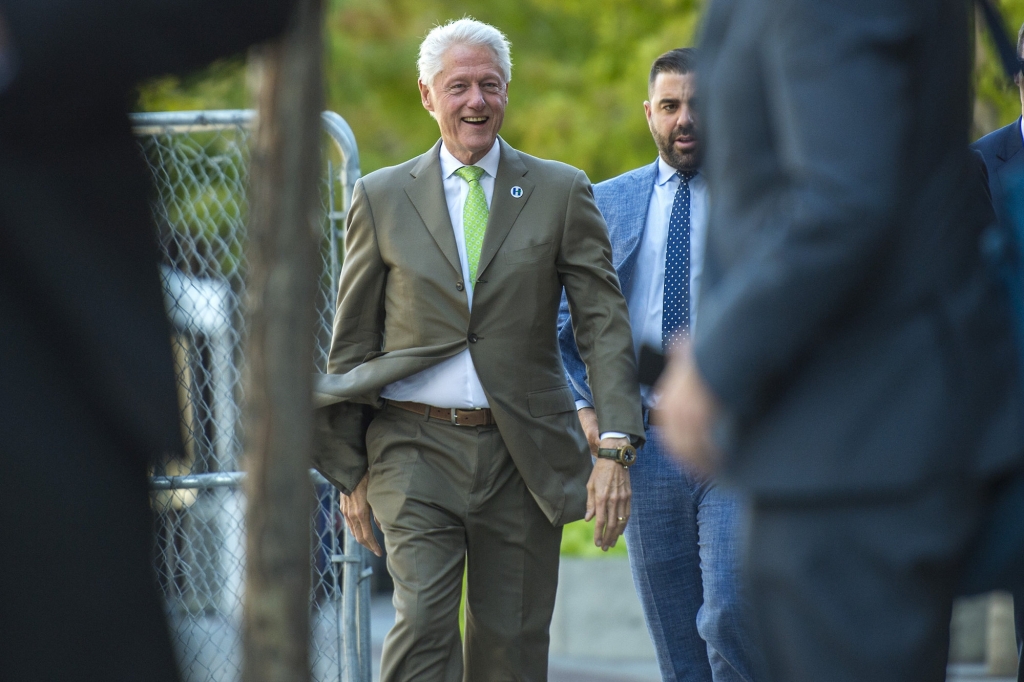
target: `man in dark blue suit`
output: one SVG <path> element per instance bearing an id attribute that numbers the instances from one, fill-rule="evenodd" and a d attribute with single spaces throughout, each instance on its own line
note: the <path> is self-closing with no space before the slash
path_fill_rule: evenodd
<path id="1" fill-rule="evenodd" d="M 997 482 L 1019 469 L 1024 443 L 1018 369 L 1008 304 L 978 246 L 994 216 L 968 144 L 972 35 L 969 4 L 958 0 L 712 0 L 705 16 L 700 70 L 708 184 L 713 195 L 694 343 L 667 372 L 662 400 L 668 438 L 693 464 L 718 467 L 750 495 L 746 576 L 771 679 L 788 682 L 940 682 L 945 679 L 951 609 L 968 551 L 978 535 Z"/>
<path id="2" fill-rule="evenodd" d="M 1024 201 L 1024 117 L 1018 117 L 1015 121 L 983 137 L 971 146 L 983 156 L 987 172 L 993 207 L 1000 222 L 1008 225 L 1008 203 L 1011 199 L 1020 202 Z M 1024 682 L 1024 593 L 1017 591 L 1014 595 L 1014 606 L 1018 648 L 1018 682 Z M 1018 32 L 1017 51 L 1019 57 L 1024 50 L 1024 24 Z M 1024 78 L 1019 72 L 1015 78 L 1020 91 L 1022 106 L 1024 111 Z"/>

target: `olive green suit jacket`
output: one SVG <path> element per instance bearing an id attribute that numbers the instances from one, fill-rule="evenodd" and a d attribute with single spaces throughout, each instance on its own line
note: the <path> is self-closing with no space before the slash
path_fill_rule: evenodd
<path id="1" fill-rule="evenodd" d="M 365 432 L 383 387 L 469 349 L 502 438 L 532 494 L 553 524 L 565 523 L 584 516 L 587 484 L 592 465 L 558 350 L 556 322 L 562 289 L 566 291 L 580 353 L 586 364 L 601 429 L 640 436 L 644 433 L 628 313 L 612 263 L 607 230 L 584 172 L 561 163 L 538 159 L 517 151 L 500 140 L 501 154 L 470 313 L 455 238 L 444 194 L 439 158 L 440 140 L 429 152 L 404 164 L 370 173 L 356 184 L 347 223 L 345 254 L 327 375 L 316 378 L 319 440 L 314 464 L 333 483 L 346 492 L 352 490 L 372 464 L 374 445 L 366 443 Z"/>

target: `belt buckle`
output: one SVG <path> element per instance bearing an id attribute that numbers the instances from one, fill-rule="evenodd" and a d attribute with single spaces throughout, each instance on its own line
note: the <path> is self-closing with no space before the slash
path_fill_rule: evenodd
<path id="1" fill-rule="evenodd" d="M 462 410 L 463 411 L 480 411 L 485 408 L 450 408 L 450 420 L 452 425 L 457 426 L 464 426 L 458 420 L 458 411 Z"/>

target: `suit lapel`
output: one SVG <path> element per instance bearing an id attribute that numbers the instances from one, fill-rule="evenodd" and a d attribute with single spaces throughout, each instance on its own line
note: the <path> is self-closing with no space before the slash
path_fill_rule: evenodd
<path id="1" fill-rule="evenodd" d="M 490 208 L 488 223 L 484 237 L 478 269 L 478 277 L 482 275 L 496 254 L 532 193 L 535 185 L 524 178 L 527 170 L 518 153 L 499 137 L 501 155 Z M 519 187 L 523 192 L 517 197 L 512 195 L 513 187 Z"/>
<path id="2" fill-rule="evenodd" d="M 1012 158 L 1020 152 L 1024 147 L 1024 139 L 1022 139 L 1021 126 L 1021 120 L 1019 117 L 1015 123 L 1010 127 L 1002 137 L 1002 146 L 997 154 L 1001 160 L 1006 161 Z"/>
<path id="3" fill-rule="evenodd" d="M 462 271 L 457 246 L 445 195 L 441 174 L 439 154 L 441 141 L 437 142 L 431 150 L 422 157 L 411 172 L 413 178 L 405 188 L 406 193 L 438 246 L 456 272 L 461 276 Z"/>
<path id="4" fill-rule="evenodd" d="M 1006 128 L 1002 138 L 1002 145 L 997 154 L 1002 163 L 995 170 L 999 191 L 993 193 L 993 200 L 997 214 L 1003 219 L 1007 197 L 1015 197 L 1021 188 L 1024 171 L 1024 142 L 1022 142 L 1020 123 L 1019 118 L 1017 123 Z"/>
<path id="5" fill-rule="evenodd" d="M 623 222 L 627 228 L 621 247 L 625 254 L 619 264 L 617 270 L 623 292 L 627 295 L 631 292 L 632 276 L 645 228 L 655 182 L 657 178 L 658 163 L 657 159 L 653 164 L 647 167 L 647 172 L 638 175 L 635 180 L 633 186 L 628 189 L 628 195 L 622 198 L 625 203 L 637 198 L 629 204 L 632 209 Z"/>

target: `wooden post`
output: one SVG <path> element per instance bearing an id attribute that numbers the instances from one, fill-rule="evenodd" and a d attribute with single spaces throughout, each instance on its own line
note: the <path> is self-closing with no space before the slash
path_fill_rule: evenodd
<path id="1" fill-rule="evenodd" d="M 246 682 L 305 682 L 309 680 L 310 519 L 313 498 L 309 473 L 312 438 L 312 387 L 315 298 L 320 270 L 319 251 L 320 112 L 322 108 L 321 36 L 322 0 L 298 0 L 286 34 L 279 42 L 262 48 L 258 122 L 252 154 L 250 235 L 247 313 L 248 329 L 245 430 L 248 502 L 247 513 L 247 563 L 244 611 L 242 679 Z"/>

